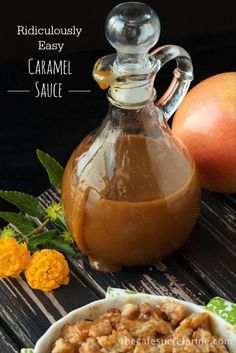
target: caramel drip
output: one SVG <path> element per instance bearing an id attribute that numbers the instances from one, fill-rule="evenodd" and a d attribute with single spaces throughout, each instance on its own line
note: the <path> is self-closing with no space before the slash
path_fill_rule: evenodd
<path id="1" fill-rule="evenodd" d="M 99 87 L 104 90 L 108 88 L 115 80 L 115 76 L 116 77 L 113 72 L 109 71 L 95 70 L 93 72 L 93 76 L 94 80 L 98 83 Z"/>

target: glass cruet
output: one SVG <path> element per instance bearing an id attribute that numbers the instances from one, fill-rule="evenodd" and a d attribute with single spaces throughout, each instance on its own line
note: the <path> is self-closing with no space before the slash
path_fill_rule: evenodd
<path id="1" fill-rule="evenodd" d="M 188 54 L 183 48 L 173 45 L 167 45 L 156 49 L 149 55 L 149 50 L 157 43 L 160 32 L 160 24 L 156 12 L 145 4 L 136 2 L 126 2 L 115 7 L 107 17 L 105 28 L 106 37 L 117 53 L 100 58 L 94 66 L 93 76 L 103 90 L 109 87 L 108 93 L 109 107 L 107 114 L 100 127 L 88 135 L 73 152 L 67 164 L 63 178 L 62 193 L 62 202 L 68 226 L 81 252 L 87 255 L 93 268 L 104 271 L 116 271 L 125 266 L 132 266 L 156 263 L 173 252 L 183 244 L 195 224 L 200 204 L 200 190 L 195 166 L 185 147 L 173 134 L 167 124 L 167 120 L 178 107 L 187 91 L 193 77 L 191 60 Z M 163 65 L 171 59 L 175 59 L 177 64 L 172 82 L 164 95 L 156 102 L 156 92 L 154 88 L 154 80 L 157 73 Z"/>

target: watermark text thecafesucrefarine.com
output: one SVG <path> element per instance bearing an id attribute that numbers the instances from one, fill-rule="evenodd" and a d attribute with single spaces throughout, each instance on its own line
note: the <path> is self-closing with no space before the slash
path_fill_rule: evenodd
<path id="1" fill-rule="evenodd" d="M 119 340 L 123 347 L 124 346 L 128 346 L 126 347 L 138 345 L 151 346 L 169 345 L 172 346 L 182 346 L 191 344 L 201 346 L 209 346 L 210 344 L 215 345 L 224 345 L 228 346 L 233 344 L 233 340 L 231 339 L 217 338 L 212 337 L 211 339 L 203 338 L 189 338 L 185 337 L 181 338 L 154 338 L 150 337 L 144 338 L 132 338 L 124 337 Z"/>

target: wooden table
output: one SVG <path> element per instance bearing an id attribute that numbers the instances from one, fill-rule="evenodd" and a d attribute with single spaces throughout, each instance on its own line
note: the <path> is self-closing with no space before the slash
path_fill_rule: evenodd
<path id="1" fill-rule="evenodd" d="M 68 286 L 64 286 L 50 293 L 32 290 L 27 284 L 22 277 L 15 279 L 5 279 L 0 282 L 0 353 L 7 353 L 19 352 L 21 347 L 33 347 L 35 343 L 51 324 L 70 311 L 92 301 L 105 296 L 107 286 L 134 289 L 148 293 L 172 296 L 200 304 L 206 304 L 213 296 L 220 296 L 235 302 L 236 298 L 235 262 L 236 244 L 236 200 L 235 196 L 212 193 L 204 191 L 202 199 L 201 210 L 198 221 L 188 241 L 179 251 L 159 264 L 147 267 L 125 269 L 118 273 L 102 273 L 93 271 L 89 266 L 87 260 L 83 257 L 79 260 L 69 259 L 71 266 L 70 282 Z M 59 196 L 55 190 L 50 189 L 39 197 L 41 204 L 45 207 L 53 200 L 59 201 Z"/>

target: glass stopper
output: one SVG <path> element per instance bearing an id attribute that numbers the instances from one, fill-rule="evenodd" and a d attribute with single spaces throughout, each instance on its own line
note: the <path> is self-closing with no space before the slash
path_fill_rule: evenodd
<path id="1" fill-rule="evenodd" d="M 147 72 L 151 67 L 148 55 L 149 50 L 157 43 L 160 33 L 160 24 L 159 19 L 155 11 L 147 5 L 139 2 L 126 2 L 118 5 L 111 10 L 107 17 L 105 25 L 105 31 L 106 37 L 109 42 L 117 51 L 117 58 L 115 64 L 115 68 L 117 72 L 134 73 L 134 71 L 141 73 Z"/>

